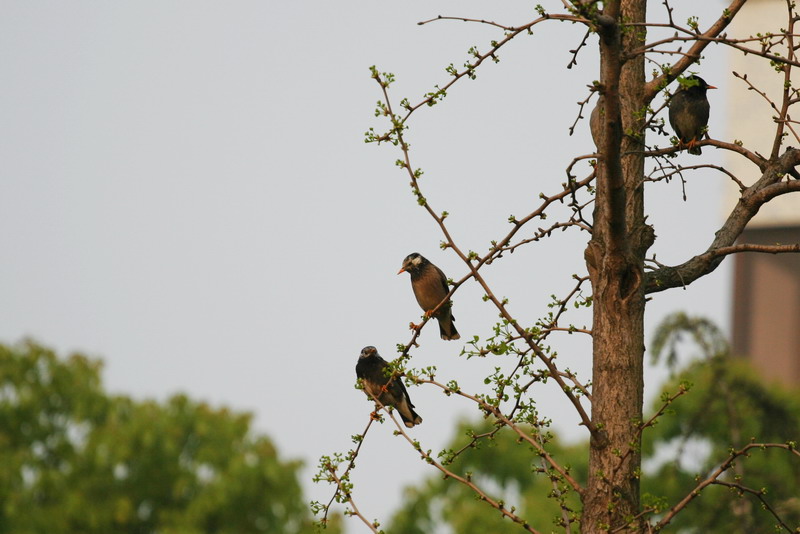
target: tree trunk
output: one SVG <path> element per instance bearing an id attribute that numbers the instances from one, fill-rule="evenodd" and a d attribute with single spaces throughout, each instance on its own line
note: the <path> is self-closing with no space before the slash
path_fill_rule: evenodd
<path id="1" fill-rule="evenodd" d="M 607 2 L 598 21 L 601 53 L 602 132 L 599 137 L 596 197 L 592 238 L 586 250 L 586 258 L 593 289 L 593 347 L 592 412 L 593 432 L 590 451 L 588 484 L 583 503 L 582 533 L 594 533 L 622 527 L 621 532 L 642 532 L 643 527 L 640 521 L 632 519 L 640 512 L 639 477 L 641 460 L 639 424 L 642 418 L 645 296 L 643 282 L 645 252 L 654 240 L 652 228 L 645 223 L 643 185 L 644 170 L 642 116 L 644 88 L 644 60 L 642 54 L 627 60 L 625 52 L 634 50 L 644 44 L 645 28 L 628 26 L 621 31 L 620 22 L 645 22 L 646 0 L 616 0 Z"/>

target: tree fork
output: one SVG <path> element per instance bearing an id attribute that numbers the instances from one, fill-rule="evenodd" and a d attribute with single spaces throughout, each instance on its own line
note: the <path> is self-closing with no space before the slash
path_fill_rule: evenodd
<path id="1" fill-rule="evenodd" d="M 645 252 L 654 240 L 653 230 L 645 223 L 643 186 L 644 168 L 643 146 L 644 142 L 643 117 L 645 80 L 643 55 L 627 56 L 626 51 L 636 50 L 644 44 L 644 27 L 624 24 L 644 22 L 646 17 L 646 0 L 617 0 L 605 3 L 604 12 L 597 19 L 601 56 L 602 128 L 597 169 L 597 185 L 592 238 L 586 250 L 586 258 L 593 289 L 593 390 L 592 421 L 597 430 L 592 437 L 589 460 L 589 480 L 583 503 L 582 533 L 593 533 L 617 529 L 622 532 L 643 532 L 643 524 L 632 519 L 640 513 L 639 476 L 641 462 L 639 424 L 642 418 L 645 296 L 643 282 Z"/>

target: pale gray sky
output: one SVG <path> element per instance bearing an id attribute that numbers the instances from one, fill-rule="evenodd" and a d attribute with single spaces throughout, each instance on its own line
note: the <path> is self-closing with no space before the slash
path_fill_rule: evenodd
<path id="1" fill-rule="evenodd" d="M 174 1 L 100 2 L 0 2 L 0 251 L 0 342 L 11 343 L 28 336 L 63 353 L 76 349 L 105 360 L 104 381 L 111 392 L 163 399 L 176 392 L 256 413 L 256 428 L 275 439 L 283 456 L 305 459 L 308 497 L 327 501 L 333 490 L 308 481 L 320 454 L 348 450 L 351 435 L 363 430 L 371 406 L 353 386 L 359 349 L 372 343 L 389 360 L 396 344 L 409 341 L 408 323 L 420 315 L 406 276 L 395 275 L 405 254 L 418 250 L 456 279 L 466 271 L 454 255 L 439 250 L 440 234 L 411 195 L 393 148 L 364 145 L 363 133 L 369 126 L 384 127 L 372 114 L 380 89 L 369 77 L 369 65 L 396 73 L 395 102 L 407 95 L 412 101 L 448 79 L 443 67 L 464 64 L 469 46 L 484 47 L 499 34 L 486 27 L 446 21 L 419 27 L 416 22 L 445 13 L 519 24 L 535 17 L 534 2 L 425 1 L 377 2 Z M 475 81 L 462 81 L 439 107 L 419 112 L 408 133 L 415 165 L 425 169 L 424 192 L 436 209 L 451 212 L 448 224 L 464 249 L 482 250 L 508 230 L 508 214 L 522 215 L 536 206 L 538 192 L 556 193 L 572 156 L 592 151 L 585 121 L 571 139 L 566 131 L 598 70 L 591 47 L 580 55 L 578 68 L 565 68 L 582 35 L 579 27 L 553 22 L 501 52 L 501 64 L 484 66 Z M 496 263 L 485 274 L 525 320 L 544 315 L 549 294 L 565 294 L 572 273 L 583 273 L 584 235 L 567 233 Z M 673 265 L 708 246 L 719 218 L 720 176 L 693 175 L 686 186 L 690 202 L 683 202 L 680 182 L 649 186 L 648 205 L 658 238 L 655 247 L 659 261 Z M 362 512 L 386 521 L 404 487 L 430 471 L 387 425 L 373 429 L 361 455 L 355 481 Z M 666 313 L 680 309 L 728 324 L 728 270 L 727 265 L 687 289 L 656 295 L 649 308 L 648 333 Z M 413 366 L 439 365 L 443 381 L 455 378 L 470 391 L 482 391 L 481 372 L 505 361 L 458 359 L 461 343 L 440 341 L 434 327 L 424 330 Z M 412 431 L 425 448 L 440 449 L 458 418 L 478 415 L 469 405 L 421 387 L 410 392 L 425 422 Z M 463 338 L 487 334 L 496 315 L 471 282 L 457 292 L 454 310 Z M 584 437 L 558 391 L 549 386 L 540 391 L 542 409 L 569 438 Z M 573 336 L 559 350 L 563 364 L 588 376 L 590 351 Z M 729 83 L 720 52 L 711 50 L 699 71 L 714 86 Z M 712 95 L 711 133 L 721 131 L 723 90 Z M 664 375 L 650 373 L 647 378 L 651 396 Z M 711 2 L 700 5 L 702 23 L 711 20 Z M 708 162 L 721 162 L 721 155 L 704 149 Z"/>

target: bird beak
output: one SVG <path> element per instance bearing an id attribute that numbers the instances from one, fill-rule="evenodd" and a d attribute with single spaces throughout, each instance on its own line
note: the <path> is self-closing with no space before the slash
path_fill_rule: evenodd
<path id="1" fill-rule="evenodd" d="M 718 87 L 709 85 L 708 84 L 707 89 L 718 89 Z"/>
<path id="2" fill-rule="evenodd" d="M 399 275 L 400 274 L 406 271 L 405 270 L 404 268 L 401 268 L 398 272 L 397 274 Z"/>

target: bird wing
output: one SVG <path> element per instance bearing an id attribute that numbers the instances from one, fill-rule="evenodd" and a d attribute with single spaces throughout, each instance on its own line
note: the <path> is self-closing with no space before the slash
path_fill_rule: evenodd
<path id="1" fill-rule="evenodd" d="M 434 265 L 434 267 L 439 276 L 444 293 L 444 295 L 448 294 L 450 290 L 448 285 L 447 282 L 447 278 L 443 271 L 439 268 Z"/>
<path id="2" fill-rule="evenodd" d="M 402 381 L 402 378 L 398 376 L 394 378 L 387 388 L 392 398 L 392 404 L 398 407 L 406 402 L 410 408 L 414 408 L 414 406 L 410 399 L 410 397 L 405 386 Z"/>
<path id="3" fill-rule="evenodd" d="M 683 134 L 681 126 L 682 122 L 680 118 L 685 110 L 686 106 L 686 96 L 684 91 L 679 91 L 671 98 L 669 105 L 669 111 L 668 115 L 670 124 L 679 139 L 683 141 L 685 138 Z"/>

